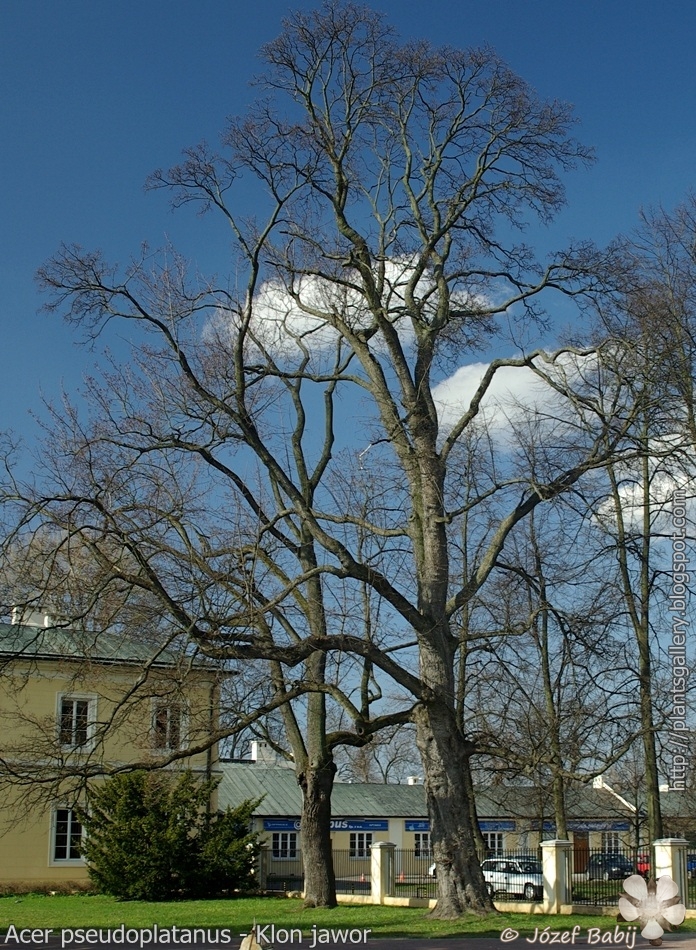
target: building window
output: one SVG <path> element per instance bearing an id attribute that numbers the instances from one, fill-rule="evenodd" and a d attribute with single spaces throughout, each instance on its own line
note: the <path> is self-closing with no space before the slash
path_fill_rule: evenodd
<path id="1" fill-rule="evenodd" d="M 73 809 L 59 808 L 54 811 L 53 834 L 53 845 L 52 852 L 54 861 L 81 860 L 80 848 L 82 836 L 82 827 Z"/>
<path id="2" fill-rule="evenodd" d="M 276 859 L 293 859 L 297 858 L 297 832 L 274 832 L 272 836 L 272 856 Z"/>
<path id="3" fill-rule="evenodd" d="M 155 750 L 163 752 L 176 751 L 184 747 L 184 714 L 182 706 L 176 703 L 159 702 L 155 706 L 153 717 L 153 742 Z"/>
<path id="4" fill-rule="evenodd" d="M 350 832 L 350 858 L 364 858 L 370 856 L 370 850 L 372 843 L 372 832 Z"/>
<path id="5" fill-rule="evenodd" d="M 602 832 L 602 851 L 605 852 L 615 853 L 621 850 L 621 845 L 620 838 L 618 832 Z"/>
<path id="6" fill-rule="evenodd" d="M 59 715 L 58 716 L 59 740 L 63 748 L 78 749 L 88 747 L 93 737 L 96 708 L 96 699 L 85 697 L 59 696 Z"/>
<path id="7" fill-rule="evenodd" d="M 430 835 L 428 831 L 414 834 L 415 844 L 415 858 L 425 858 L 429 859 L 431 857 L 430 844 Z"/>
<path id="8" fill-rule="evenodd" d="M 485 843 L 488 854 L 498 854 L 504 852 L 504 836 L 502 832 L 483 832 L 482 836 Z"/>

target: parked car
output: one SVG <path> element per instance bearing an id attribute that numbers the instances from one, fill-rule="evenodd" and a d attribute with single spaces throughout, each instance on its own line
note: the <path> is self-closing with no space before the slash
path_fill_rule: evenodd
<path id="1" fill-rule="evenodd" d="M 620 880 L 635 873 L 634 865 L 630 860 L 620 853 L 602 853 L 591 855 L 588 862 L 586 874 L 588 880 Z"/>
<path id="2" fill-rule="evenodd" d="M 690 878 L 696 878 L 696 853 L 687 853 L 687 873 Z"/>
<path id="3" fill-rule="evenodd" d="M 637 854 L 635 867 L 638 874 L 646 878 L 649 877 L 651 868 L 650 859 L 650 855 L 646 853 L 642 854 Z"/>
<path id="4" fill-rule="evenodd" d="M 543 878 L 541 861 L 532 856 L 523 856 L 515 858 L 491 858 L 484 861 L 481 866 L 486 883 L 491 897 L 500 892 L 515 894 L 523 896 L 525 900 L 541 899 L 543 895 Z"/>

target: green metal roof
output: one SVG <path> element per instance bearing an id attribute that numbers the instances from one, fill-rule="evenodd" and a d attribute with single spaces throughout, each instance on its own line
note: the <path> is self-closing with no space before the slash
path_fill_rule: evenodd
<path id="1" fill-rule="evenodd" d="M 551 819 L 553 815 L 553 804 L 550 789 L 534 786 L 522 786 L 499 785 L 476 788 L 476 801 L 479 817 L 509 817 L 533 819 Z M 588 819 L 625 818 L 630 811 L 608 792 L 577 784 L 571 784 L 566 790 L 566 811 L 569 819 Z"/>
<path id="2" fill-rule="evenodd" d="M 218 793 L 221 808 L 232 807 L 245 800 L 265 797 L 254 813 L 262 817 L 300 817 L 302 798 L 293 768 L 269 767 L 253 763 L 221 762 L 222 778 Z M 422 818 L 428 816 L 423 785 L 373 784 L 335 782 L 332 793 L 332 814 L 337 817 Z M 507 819 L 552 820 L 553 812 L 550 791 L 538 787 L 501 785 L 476 788 L 476 800 L 479 819 Z M 566 806 L 569 820 L 630 820 L 631 812 L 608 792 L 579 784 L 568 789 Z M 661 795 L 666 814 L 680 814 L 684 817 L 694 813 L 693 797 L 680 793 L 671 792 Z"/>
<path id="3" fill-rule="evenodd" d="M 265 797 L 254 812 L 261 816 L 300 816 L 302 795 L 293 769 L 264 767 L 253 764 L 231 763 L 218 763 L 223 776 L 218 789 L 218 800 L 220 808 L 234 807 L 246 800 Z"/>
<path id="4" fill-rule="evenodd" d="M 265 797 L 254 813 L 260 816 L 290 817 L 301 816 L 302 794 L 298 785 L 294 769 L 263 766 L 251 763 L 221 763 L 222 779 L 218 791 L 220 808 L 234 807 L 244 800 Z M 424 786 L 376 784 L 354 784 L 335 782 L 332 793 L 332 813 L 337 816 L 364 817 L 407 817 L 422 818 L 426 813 Z"/>
<path id="5" fill-rule="evenodd" d="M 696 791 L 692 788 L 681 790 L 670 790 L 669 792 L 661 794 L 661 805 L 664 818 L 687 818 L 696 819 Z"/>
<path id="6" fill-rule="evenodd" d="M 362 784 L 336 783 L 332 795 L 332 808 L 336 815 L 353 816 L 421 818 L 427 813 L 424 787 L 420 785 Z"/>
<path id="7" fill-rule="evenodd" d="M 62 626 L 41 627 L 28 624 L 18 624 L 0 623 L 0 656 L 36 659 L 92 660 L 108 664 L 133 664 L 141 667 L 145 662 L 160 667 L 171 667 L 187 659 L 192 659 L 171 646 L 161 648 L 154 639 L 150 641 L 143 637 L 136 637 L 123 633 L 93 633 Z"/>

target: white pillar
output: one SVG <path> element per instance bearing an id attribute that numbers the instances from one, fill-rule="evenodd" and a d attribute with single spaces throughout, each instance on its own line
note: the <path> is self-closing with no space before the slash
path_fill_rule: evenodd
<path id="1" fill-rule="evenodd" d="M 546 913 L 559 914 L 562 906 L 572 904 L 572 871 L 571 867 L 572 853 L 572 842 L 560 838 L 541 842 L 544 896 L 543 902 Z"/>
<path id="2" fill-rule="evenodd" d="M 394 864 L 396 845 L 391 842 L 376 842 L 371 845 L 371 895 L 373 904 L 382 904 L 385 896 L 394 896 L 395 878 Z"/>
<path id="3" fill-rule="evenodd" d="M 682 902 L 686 903 L 688 892 L 687 857 L 688 841 L 683 838 L 664 838 L 656 840 L 653 844 L 655 858 L 654 875 L 655 880 L 664 875 L 670 875 L 678 887 Z"/>

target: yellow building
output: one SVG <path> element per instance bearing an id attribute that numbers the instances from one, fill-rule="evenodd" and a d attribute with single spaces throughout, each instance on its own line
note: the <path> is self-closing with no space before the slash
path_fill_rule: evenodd
<path id="1" fill-rule="evenodd" d="M 163 647 L 122 633 L 96 635 L 52 623 L 51 617 L 33 614 L 25 620 L 15 613 L 12 623 L 0 624 L 0 667 L 2 674 L 0 704 L 0 884 L 84 882 L 88 873 L 80 852 L 82 830 L 74 808 L 83 797 L 85 785 L 124 765 L 158 766 L 174 770 L 189 768 L 209 778 L 217 774 L 217 746 L 210 743 L 216 727 L 219 687 L 219 673 L 174 641 Z"/>

